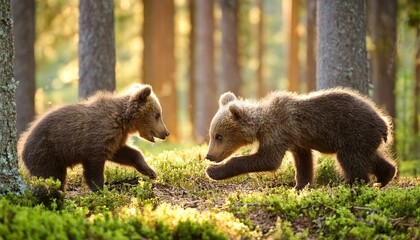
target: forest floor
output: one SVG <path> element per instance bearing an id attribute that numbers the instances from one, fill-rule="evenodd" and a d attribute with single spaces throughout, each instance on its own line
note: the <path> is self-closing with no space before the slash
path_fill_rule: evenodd
<path id="1" fill-rule="evenodd" d="M 107 163 L 105 172 L 106 182 L 104 191 L 96 193 L 90 192 L 82 180 L 82 170 L 79 166 L 69 171 L 67 190 L 65 194 L 57 194 L 55 181 L 29 180 L 29 191 L 22 197 L 10 196 L 0 200 L 0 233 L 0 239 L 21 239 L 29 236 L 33 239 L 42 239 L 54 233 L 55 238 L 72 239 L 319 239 L 369 239 L 373 238 L 420 239 L 420 179 L 415 177 L 399 177 L 384 188 L 379 188 L 374 184 L 349 187 L 344 184 L 334 166 L 334 159 L 330 156 L 318 156 L 315 184 L 314 189 L 294 190 L 294 170 L 290 159 L 286 157 L 280 170 L 272 173 L 254 173 L 222 181 L 214 181 L 205 176 L 205 169 L 209 162 L 204 159 L 206 146 L 168 150 L 154 149 L 144 152 L 147 160 L 159 177 L 153 181 L 137 173 L 134 169 Z M 248 154 L 249 150 L 245 149 L 239 154 Z M 25 220 L 21 215 L 31 217 Z"/>

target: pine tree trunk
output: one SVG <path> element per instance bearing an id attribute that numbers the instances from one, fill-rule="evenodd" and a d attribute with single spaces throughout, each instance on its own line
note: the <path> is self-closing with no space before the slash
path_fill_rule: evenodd
<path id="1" fill-rule="evenodd" d="M 195 10 L 195 0 L 189 0 L 188 2 L 189 14 L 190 12 L 189 20 L 191 28 L 189 35 L 189 64 L 188 68 L 189 86 L 188 96 L 189 100 L 188 110 L 189 114 L 189 118 L 191 126 L 191 136 L 195 136 L 195 115 L 196 109 L 195 102 L 196 98 L 195 85 L 195 63 L 194 59 L 195 53 L 195 37 L 196 33 L 195 26 L 196 28 L 195 19 L 196 15 Z"/>
<path id="2" fill-rule="evenodd" d="M 222 35 L 221 48 L 221 73 L 219 83 L 219 95 L 227 91 L 230 91 L 237 95 L 240 95 L 241 80 L 239 68 L 238 55 L 238 24 L 239 0 L 219 0 L 220 5 L 222 10 L 221 31 Z"/>
<path id="3" fill-rule="evenodd" d="M 373 86 L 373 100 L 380 106 L 387 110 L 388 113 L 393 117 L 395 117 L 395 97 L 394 93 L 396 74 L 396 48 L 397 34 L 396 36 L 397 24 L 396 20 L 397 16 L 397 0 L 367 0 L 368 12 L 368 31 L 374 47 L 370 54 L 371 65 L 370 69 L 371 73 L 371 79 Z"/>
<path id="4" fill-rule="evenodd" d="M 364 94 L 368 94 L 368 76 L 366 42 L 366 27 L 365 0 L 347 0 L 345 1 L 318 1 L 318 8 L 317 17 L 318 21 L 317 78 L 317 89 L 329 88 L 339 86 L 349 87 L 358 90 Z"/>
<path id="5" fill-rule="evenodd" d="M 316 90 L 316 48 L 317 42 L 316 25 L 317 27 L 316 18 L 316 10 L 317 0 L 306 0 L 307 16 L 307 48 L 306 57 L 307 55 L 306 63 L 307 67 L 306 76 L 306 84 L 307 88 L 306 91 L 309 92 Z"/>
<path id="6" fill-rule="evenodd" d="M 79 98 L 86 98 L 90 96 L 95 92 L 99 90 L 115 91 L 115 51 L 114 28 L 114 5 L 113 0 L 89 1 L 81 0 L 79 7 L 80 11 L 79 22 Z"/>
<path id="7" fill-rule="evenodd" d="M 17 83 L 13 76 L 13 68 L 14 54 L 13 37 L 12 14 L 10 4 L 10 0 L 0 0 L 0 87 L 0 170 L 0 195 L 2 195 L 10 192 L 15 193 L 22 193 L 24 187 L 20 176 L 18 170 L 16 134 L 16 121 L 15 94 Z"/>
<path id="8" fill-rule="evenodd" d="M 16 106 L 17 118 L 16 120 L 17 136 L 26 129 L 28 125 L 33 119 L 35 115 L 35 56 L 34 52 L 35 34 L 35 0 L 27 0 L 23 1 L 19 0 L 13 0 L 12 3 L 15 51 L 14 74 L 15 78 L 18 82 L 18 86 L 16 90 Z"/>
<path id="9" fill-rule="evenodd" d="M 144 0 L 144 26 L 143 37 L 144 41 L 143 64 L 143 81 L 148 84 L 152 85 L 153 89 L 160 101 L 163 113 L 163 118 L 167 127 L 171 134 L 169 138 L 170 142 L 176 140 L 178 136 L 177 129 L 178 124 L 177 117 L 177 96 L 175 74 L 175 50 L 174 46 L 175 38 L 175 25 L 174 20 L 175 8 L 173 0 Z"/>
<path id="10" fill-rule="evenodd" d="M 259 15 L 259 21 L 257 27 L 257 58 L 258 64 L 256 76 L 257 88 L 257 95 L 259 98 L 263 97 L 266 93 L 266 88 L 263 74 L 264 58 L 264 4 L 264 0 L 257 0 L 257 6 L 259 10 L 260 14 Z"/>
<path id="11" fill-rule="evenodd" d="M 195 126 L 195 138 L 197 143 L 201 144 L 208 140 L 208 130 L 211 120 L 217 109 L 217 93 L 214 68 L 214 44 L 213 40 L 214 24 L 213 8 L 214 0 L 207 0 L 203 1 L 195 1 L 196 11 L 195 28 L 196 32 L 195 43 L 195 54 L 194 58 L 195 64 L 195 85 L 196 99 Z"/>
<path id="12" fill-rule="evenodd" d="M 419 131 L 420 125 L 419 117 L 420 111 L 420 26 L 416 26 L 417 38 L 416 38 L 418 45 L 416 50 L 415 61 L 415 79 L 414 100 L 414 124 L 413 128 L 415 134 L 419 134 L 420 130 Z"/>
<path id="13" fill-rule="evenodd" d="M 291 91 L 295 91 L 295 92 L 300 90 L 299 83 L 300 85 L 299 74 L 299 61 L 298 57 L 299 47 L 299 41 L 298 28 L 299 20 L 300 4 L 300 0 L 288 0 L 290 5 L 291 13 L 290 17 L 288 45 L 289 47 L 288 52 L 288 79 L 289 83 L 288 90 Z"/>

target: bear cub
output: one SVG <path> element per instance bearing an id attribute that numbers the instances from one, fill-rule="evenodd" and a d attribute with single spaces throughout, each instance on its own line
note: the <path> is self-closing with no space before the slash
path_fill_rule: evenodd
<path id="1" fill-rule="evenodd" d="M 155 141 L 155 137 L 165 139 L 169 134 L 162 118 L 162 109 L 158 99 L 149 85 L 133 84 L 127 91 L 120 94 L 105 92 L 98 92 L 93 96 L 79 103 L 61 107 L 50 111 L 33 122 L 27 131 L 21 136 L 18 146 L 19 161 L 25 166 L 30 175 L 45 178 L 52 177 L 61 181 L 61 190 L 65 189 L 67 168 L 82 163 L 86 183 L 93 192 L 103 188 L 104 180 L 104 166 L 106 160 L 134 167 L 141 173 L 153 179 L 156 178 L 156 174 L 147 164 L 141 152 L 125 144 L 129 135 L 137 132 L 143 138 L 151 142 Z"/>
<path id="2" fill-rule="evenodd" d="M 211 122 L 209 133 L 210 139 L 208 152 L 205 158 L 218 163 L 209 165 L 206 171 L 209 177 L 216 180 L 224 179 L 251 172 L 273 171 L 279 168 L 286 151 L 291 151 L 294 158 L 296 189 L 301 189 L 313 183 L 313 162 L 311 149 L 324 153 L 336 153 L 337 159 L 347 183 L 352 184 L 357 179 L 369 182 L 369 175 L 374 175 L 383 188 L 396 175 L 396 168 L 393 160 L 388 153 L 392 134 L 389 118 L 378 109 L 372 101 L 350 89 L 342 88 L 336 88 L 314 92 L 307 95 L 302 95 L 286 92 L 275 92 L 258 101 L 238 99 L 233 93 L 229 92 L 222 94 L 219 100 L 219 109 Z M 243 145 L 259 142 L 257 153 L 247 156 L 233 157 L 219 164 Z"/>

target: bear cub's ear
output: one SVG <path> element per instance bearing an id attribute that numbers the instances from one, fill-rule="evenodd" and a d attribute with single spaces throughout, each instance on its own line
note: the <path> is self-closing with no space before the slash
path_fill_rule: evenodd
<path id="1" fill-rule="evenodd" d="M 126 113 L 125 114 L 125 118 L 129 119 L 130 120 L 136 115 L 139 110 L 139 107 L 146 102 L 147 98 L 151 95 L 152 91 L 152 89 L 150 85 L 146 85 L 136 84 L 132 86 L 131 85 L 130 90 L 129 99 L 127 105 Z"/>
<path id="2" fill-rule="evenodd" d="M 140 103 L 144 102 L 151 93 L 152 91 L 151 86 L 147 85 L 144 86 L 144 87 L 137 91 L 133 94 L 130 96 L 130 100 L 128 100 L 132 103 L 135 102 Z"/>
<path id="3" fill-rule="evenodd" d="M 229 106 L 229 110 L 235 120 L 242 120 L 240 121 L 246 120 L 247 114 L 244 108 L 236 104 L 232 104 Z"/>
<path id="4" fill-rule="evenodd" d="M 235 95 L 231 92 L 226 92 L 222 94 L 219 99 L 219 107 L 221 107 L 232 101 L 237 99 Z"/>

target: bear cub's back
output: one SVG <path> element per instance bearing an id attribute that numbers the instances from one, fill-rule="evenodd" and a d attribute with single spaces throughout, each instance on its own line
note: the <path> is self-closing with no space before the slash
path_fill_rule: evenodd
<path id="1" fill-rule="evenodd" d="M 359 142 L 361 147 L 365 144 L 370 145 L 380 145 L 382 141 L 387 141 L 390 129 L 389 122 L 386 116 L 382 114 L 372 101 L 350 90 L 344 89 L 334 89 L 332 90 L 319 91 L 308 95 L 293 95 L 293 97 L 287 96 L 289 102 L 286 106 L 289 116 L 290 134 L 297 144 L 312 148 L 324 152 L 334 152 L 350 143 Z M 276 97 L 283 98 L 281 93 Z M 278 110 L 284 114 L 284 110 Z"/>

